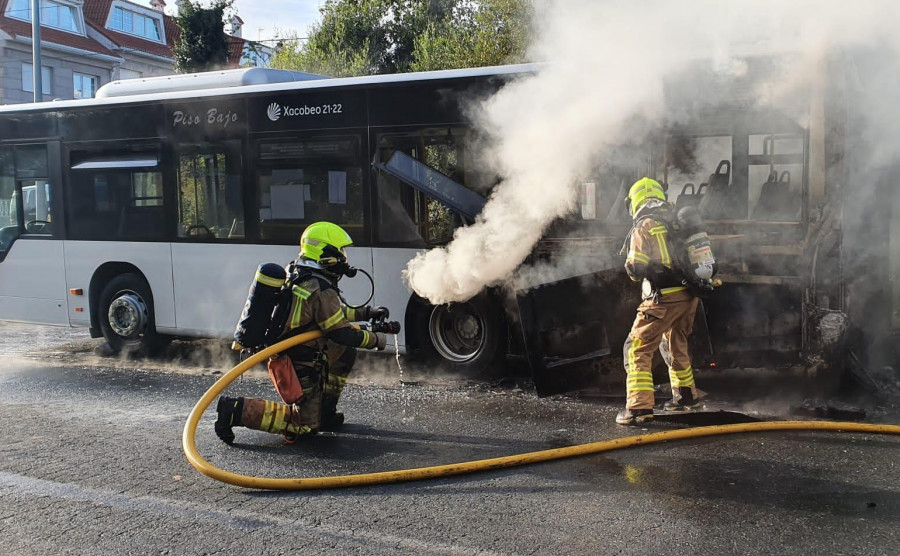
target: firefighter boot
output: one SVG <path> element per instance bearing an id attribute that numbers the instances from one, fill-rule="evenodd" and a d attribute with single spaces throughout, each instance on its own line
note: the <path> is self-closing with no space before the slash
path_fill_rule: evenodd
<path id="1" fill-rule="evenodd" d="M 652 420 L 654 416 L 652 409 L 630 409 L 626 408 L 618 413 L 615 420 L 617 424 L 624 425 L 635 426 Z"/>
<path id="2" fill-rule="evenodd" d="M 217 436 L 224 442 L 231 445 L 235 438 L 232 428 L 232 426 L 242 426 L 243 398 L 232 398 L 221 396 L 218 401 L 216 410 L 217 410 L 218 417 L 214 425 L 214 429 Z"/>
<path id="3" fill-rule="evenodd" d="M 343 412 L 332 411 L 323 413 L 320 425 L 320 430 L 325 431 L 333 431 L 337 430 L 343 426 L 345 419 Z"/>
<path id="4" fill-rule="evenodd" d="M 672 412 L 687 412 L 700 407 L 700 402 L 694 395 L 692 387 L 679 387 L 676 392 L 673 388 L 673 396 L 672 400 L 665 402 L 663 407 L 665 411 Z"/>
<path id="5" fill-rule="evenodd" d="M 322 399 L 322 412 L 319 429 L 323 431 L 334 431 L 340 428 L 344 422 L 344 414 L 336 410 L 337 403 L 339 398 L 334 395 L 334 391 L 328 388 L 327 384 Z"/>

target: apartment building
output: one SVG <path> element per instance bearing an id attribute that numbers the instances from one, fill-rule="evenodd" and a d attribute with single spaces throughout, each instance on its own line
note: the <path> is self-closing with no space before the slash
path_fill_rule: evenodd
<path id="1" fill-rule="evenodd" d="M 178 36 L 178 28 L 173 17 L 164 14 L 165 0 L 152 0 L 150 7 L 123 0 L 41 0 L 41 27 L 43 100 L 93 97 L 99 87 L 113 80 L 158 76 L 174 73 L 173 47 Z M 31 102 L 34 98 L 33 88 L 31 0 L 0 0 L 0 104 Z M 272 50 L 240 37 L 241 19 L 234 15 L 230 23 L 228 67 L 267 65 Z"/>

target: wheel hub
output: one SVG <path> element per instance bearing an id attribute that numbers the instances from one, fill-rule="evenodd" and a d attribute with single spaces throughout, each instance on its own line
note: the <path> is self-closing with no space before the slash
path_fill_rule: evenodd
<path id="1" fill-rule="evenodd" d="M 463 339 L 471 341 L 477 338 L 480 333 L 480 324 L 476 317 L 470 314 L 467 314 L 455 320 L 455 326 L 457 334 Z"/>
<path id="2" fill-rule="evenodd" d="M 127 338 L 137 336 L 144 332 L 149 318 L 149 314 L 146 305 L 140 297 L 133 293 L 124 293 L 110 303 L 108 314 L 108 321 L 112 330 L 118 335 Z"/>
<path id="3" fill-rule="evenodd" d="M 429 332 L 433 345 L 441 357 L 456 363 L 463 363 L 475 359 L 481 352 L 485 343 L 485 333 L 483 319 L 477 310 L 467 303 L 435 307 L 429 320 Z"/>

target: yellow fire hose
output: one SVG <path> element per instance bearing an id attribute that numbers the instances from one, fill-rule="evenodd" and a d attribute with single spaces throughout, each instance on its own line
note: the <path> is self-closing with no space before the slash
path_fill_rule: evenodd
<path id="1" fill-rule="evenodd" d="M 321 332 L 313 331 L 290 338 L 257 353 L 237 365 L 212 385 L 195 405 L 188 417 L 182 435 L 183 450 L 190 464 L 200 472 L 216 480 L 242 487 L 276 490 L 308 490 L 338 488 L 430 479 L 517 466 L 674 440 L 749 432 L 799 430 L 852 432 L 876 434 L 900 434 L 900 426 L 839 422 L 807 421 L 782 421 L 710 426 L 653 433 L 540 451 L 473 461 L 420 468 L 330 477 L 300 478 L 275 478 L 257 477 L 233 473 L 214 466 L 202 457 L 196 448 L 195 435 L 200 418 L 215 398 L 235 379 L 258 363 L 293 346 L 311 341 L 322 336 Z"/>

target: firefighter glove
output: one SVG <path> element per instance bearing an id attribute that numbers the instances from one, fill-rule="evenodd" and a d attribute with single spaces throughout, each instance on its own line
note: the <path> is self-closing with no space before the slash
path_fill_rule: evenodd
<path id="1" fill-rule="evenodd" d="M 382 306 L 378 306 L 372 307 L 367 307 L 368 311 L 368 315 L 367 320 L 379 321 L 383 321 L 389 318 L 390 314 L 388 308 Z"/>
<path id="2" fill-rule="evenodd" d="M 376 339 L 376 344 L 375 349 L 382 352 L 386 347 L 386 335 L 383 333 L 377 332 L 375 333 Z"/>

